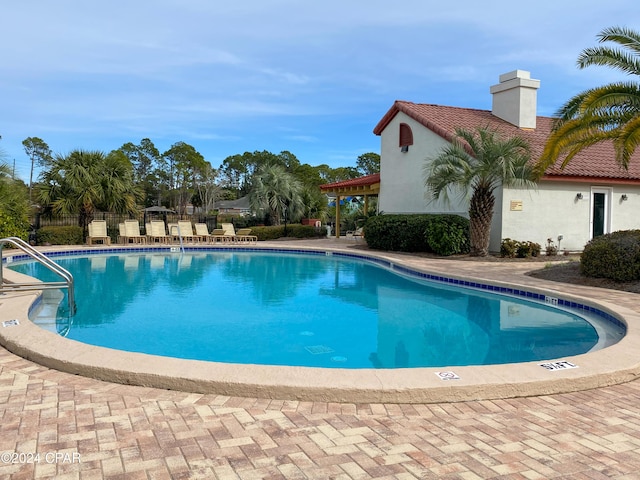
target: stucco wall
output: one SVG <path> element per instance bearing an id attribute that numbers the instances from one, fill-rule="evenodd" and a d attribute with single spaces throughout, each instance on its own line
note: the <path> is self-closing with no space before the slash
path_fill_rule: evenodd
<path id="1" fill-rule="evenodd" d="M 422 213 L 431 212 L 435 213 L 448 212 L 466 215 L 467 209 L 466 202 L 460 202 L 455 195 L 449 205 L 444 202 L 429 202 L 425 196 L 424 175 L 424 166 L 427 155 L 436 154 L 449 143 L 400 111 L 381 134 L 381 184 L 379 198 L 379 211 L 386 213 Z M 405 123 L 411 127 L 413 135 L 414 144 L 410 146 L 408 152 L 402 153 L 399 146 L 399 123 Z"/>
<path id="2" fill-rule="evenodd" d="M 546 181 L 539 184 L 537 190 L 508 189 L 495 190 L 496 204 L 491 230 L 490 251 L 499 252 L 501 240 L 505 238 L 539 243 L 544 249 L 548 238 L 552 238 L 557 246 L 557 236 L 563 235 L 559 248 L 580 252 L 591 237 L 592 189 L 597 188 L 609 189 L 610 195 L 608 231 L 640 229 L 640 186 L 615 185 L 604 183 L 585 183 Z M 468 199 L 461 199 L 455 194 L 451 196 L 452 201 L 448 204 L 441 202 L 429 202 L 425 196 L 424 171 L 427 156 L 435 156 L 448 142 L 400 111 L 381 134 L 381 186 L 379 198 L 379 210 L 385 213 L 455 213 L 468 217 Z M 401 152 L 399 145 L 399 123 L 407 123 L 412 128 L 414 143 L 406 153 Z M 512 202 L 521 202 L 522 210 L 512 209 Z M 582 201 L 576 198 L 577 193 L 583 193 Z M 620 200 L 623 194 L 627 195 L 627 201 Z"/>
<path id="3" fill-rule="evenodd" d="M 633 187 L 617 185 L 558 182 L 540 182 L 536 190 L 504 189 L 504 198 L 502 204 L 502 220 L 501 237 L 525 241 L 534 241 L 545 247 L 548 238 L 552 238 L 557 246 L 557 237 L 562 234 L 563 238 L 559 248 L 580 252 L 591 237 L 591 219 L 592 199 L 591 192 L 593 188 L 607 188 L 611 191 L 608 228 L 612 231 L 640 228 L 640 217 L 637 213 L 640 208 L 640 187 Z M 511 210 L 511 201 L 522 202 L 522 210 Z M 627 201 L 620 200 L 623 194 L 627 195 Z M 583 199 L 577 199 L 578 192 L 583 195 Z"/>

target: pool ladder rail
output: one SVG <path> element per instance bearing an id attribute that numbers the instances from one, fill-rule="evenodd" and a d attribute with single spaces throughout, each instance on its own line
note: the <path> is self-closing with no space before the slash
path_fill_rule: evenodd
<path id="1" fill-rule="evenodd" d="M 180 244 L 179 250 L 183 255 L 185 251 L 184 247 L 183 238 L 181 234 L 181 230 L 179 225 L 173 225 L 168 228 L 170 229 L 169 234 L 172 236 L 178 236 L 179 240 L 179 246 Z"/>
<path id="2" fill-rule="evenodd" d="M 67 288 L 68 298 L 69 315 L 74 315 L 76 308 L 74 294 L 74 280 L 71 273 L 34 248 L 23 240 L 17 237 L 7 237 L 0 240 L 0 277 L 2 281 L 0 285 L 0 293 L 20 291 L 28 291 Z M 5 283 L 2 269 L 3 267 L 2 250 L 5 244 L 9 244 L 17 248 L 53 272 L 62 277 L 63 281 L 51 282 L 17 283 Z"/>

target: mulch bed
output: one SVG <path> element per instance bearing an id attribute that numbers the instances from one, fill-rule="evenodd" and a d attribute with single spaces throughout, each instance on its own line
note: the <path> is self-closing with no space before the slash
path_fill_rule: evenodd
<path id="1" fill-rule="evenodd" d="M 580 266 L 578 261 L 571 262 L 548 266 L 542 269 L 537 270 L 527 273 L 533 277 L 553 281 L 573 284 L 625 291 L 635 293 L 640 293 L 640 282 L 616 282 L 610 279 L 586 277 L 580 273 Z"/>

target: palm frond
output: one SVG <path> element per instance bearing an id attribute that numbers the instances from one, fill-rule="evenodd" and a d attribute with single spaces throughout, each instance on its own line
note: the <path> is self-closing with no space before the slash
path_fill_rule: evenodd
<path id="1" fill-rule="evenodd" d="M 628 168 L 629 162 L 636 149 L 640 144 L 640 114 L 622 126 L 621 126 L 617 135 L 614 141 L 614 146 L 616 150 L 616 160 L 624 169 Z"/>
<path id="2" fill-rule="evenodd" d="M 600 32 L 597 36 L 600 43 L 609 42 L 613 42 L 623 46 L 639 54 L 640 54 L 640 33 L 625 27 L 614 26 L 606 28 Z"/>
<path id="3" fill-rule="evenodd" d="M 577 60 L 578 67 L 582 69 L 592 65 L 601 66 L 608 66 L 630 75 L 640 75 L 640 60 L 632 53 L 607 47 L 592 47 L 582 51 Z"/>
<path id="4" fill-rule="evenodd" d="M 561 166 L 565 167 L 577 154 L 595 144 L 604 141 L 613 141 L 616 151 L 616 159 L 622 167 L 627 168 L 630 160 L 640 140 L 637 133 L 640 114 L 640 85 L 636 82 L 617 82 L 587 90 L 576 95 L 564 104 L 556 114 L 552 132 L 548 139 L 541 157 L 534 168 L 538 176 L 564 156 Z M 578 67 L 583 68 L 593 65 L 608 66 L 629 75 L 640 75 L 640 33 L 627 28 L 614 26 L 601 31 L 598 37 L 600 43 L 611 42 L 621 47 L 602 46 L 585 49 L 578 58 Z"/>
<path id="5" fill-rule="evenodd" d="M 535 182 L 530 164 L 530 149 L 528 143 L 520 137 L 516 136 L 505 138 L 501 137 L 498 132 L 490 128 L 481 127 L 473 131 L 457 128 L 454 142 L 446 147 L 435 158 L 428 158 L 424 168 L 425 184 L 428 194 L 435 200 L 442 198 L 447 202 L 450 191 L 459 191 L 466 197 L 472 190 L 480 188 L 492 192 L 498 185 L 515 183 L 526 185 Z M 465 145 L 469 148 L 473 155 L 467 152 Z"/>

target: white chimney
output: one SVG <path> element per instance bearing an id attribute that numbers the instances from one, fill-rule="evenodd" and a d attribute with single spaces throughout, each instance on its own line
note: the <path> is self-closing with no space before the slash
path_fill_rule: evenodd
<path id="1" fill-rule="evenodd" d="M 530 72 L 521 70 L 516 70 L 499 76 L 499 84 L 490 87 L 490 92 L 493 96 L 492 105 L 492 114 L 520 128 L 524 128 L 535 129 L 536 125 L 537 94 L 537 90 L 540 86 L 540 80 L 535 80 L 530 78 Z"/>

